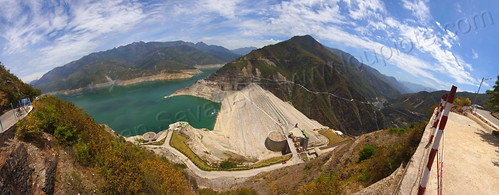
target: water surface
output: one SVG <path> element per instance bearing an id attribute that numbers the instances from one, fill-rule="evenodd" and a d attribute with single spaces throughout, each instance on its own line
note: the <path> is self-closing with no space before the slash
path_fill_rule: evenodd
<path id="1" fill-rule="evenodd" d="M 158 132 L 168 128 L 168 125 L 177 121 L 188 121 L 194 128 L 204 128 L 212 130 L 214 126 L 216 118 L 216 113 L 220 108 L 220 104 L 201 98 L 190 96 L 178 96 L 165 99 L 163 97 L 169 95 L 178 90 L 188 86 L 198 79 L 205 78 L 216 71 L 218 69 L 203 69 L 204 73 L 197 75 L 190 79 L 163 81 L 146 82 L 127 86 L 112 86 L 98 89 L 70 96 L 62 95 L 57 96 L 62 99 L 69 101 L 82 108 L 99 123 L 108 125 L 120 134 L 126 137 L 135 135 L 139 135 L 149 131 Z"/>

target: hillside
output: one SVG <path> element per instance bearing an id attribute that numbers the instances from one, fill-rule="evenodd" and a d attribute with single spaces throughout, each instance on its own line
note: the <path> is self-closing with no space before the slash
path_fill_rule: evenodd
<path id="1" fill-rule="evenodd" d="M 41 94 L 40 89 L 36 89 L 32 88 L 29 84 L 27 84 L 22 81 L 16 76 L 12 74 L 3 66 L 0 61 L 0 115 L 6 110 L 10 109 L 10 103 L 17 105 L 16 101 L 25 98 L 32 98 Z"/>
<path id="2" fill-rule="evenodd" d="M 232 50 L 230 50 L 234 53 L 241 55 L 241 56 L 246 55 L 252 51 L 252 50 L 259 49 L 255 47 L 242 47 L 244 48 L 240 48 Z"/>
<path id="3" fill-rule="evenodd" d="M 195 69 L 194 65 L 221 64 L 237 58 L 239 55 L 232 53 L 231 51 L 220 46 L 208 45 L 201 42 L 195 44 L 188 42 L 176 41 L 174 42 L 138 42 L 101 52 L 93 53 L 60 67 L 55 68 L 44 75 L 38 80 L 33 83 L 35 87 L 41 88 L 44 93 L 55 91 L 77 89 L 109 81 L 120 80 L 127 80 L 155 75 L 162 73 L 177 73 L 183 70 Z"/>
<path id="4" fill-rule="evenodd" d="M 33 102 L 34 110 L 29 115 L 15 126 L 0 135 L 0 194 L 151 194 L 192 194 L 193 184 L 189 182 L 181 171 L 183 166 L 173 164 L 151 152 L 125 141 L 123 137 L 116 134 L 107 127 L 98 124 L 80 109 L 72 104 L 52 96 L 43 96 L 40 100 Z"/>
<path id="5" fill-rule="evenodd" d="M 325 47 L 310 36 L 297 36 L 289 40 L 255 50 L 246 55 L 227 64 L 205 80 L 216 82 L 222 90 L 241 90 L 250 83 L 255 82 L 281 99 L 289 102 L 302 113 L 324 125 L 356 135 L 382 128 L 382 115 L 368 101 L 363 94 L 375 99 L 377 91 L 370 81 L 364 79 L 351 68 L 339 57 L 333 54 Z M 395 89 L 386 88 L 390 93 L 399 94 Z M 331 94 L 313 92 L 326 92 Z M 389 86 L 383 84 L 379 86 Z"/>
<path id="6" fill-rule="evenodd" d="M 439 91 L 429 92 L 423 91 L 417 93 L 409 94 L 405 94 L 398 97 L 385 104 L 382 110 L 387 126 L 405 126 L 413 122 L 418 122 L 426 120 L 431 114 L 427 111 L 434 105 L 439 103 L 441 98 L 445 94 L 449 91 Z M 490 96 L 486 94 L 479 94 L 476 99 L 476 101 L 471 104 L 485 105 L 487 102 Z M 455 98 L 468 98 L 473 101 L 475 97 L 475 93 L 463 92 L 457 92 Z"/>

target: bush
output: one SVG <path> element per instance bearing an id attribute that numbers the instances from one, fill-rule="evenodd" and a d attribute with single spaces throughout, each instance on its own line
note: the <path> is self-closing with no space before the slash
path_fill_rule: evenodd
<path id="1" fill-rule="evenodd" d="M 76 141 L 78 137 L 76 133 L 76 128 L 72 125 L 64 125 L 62 126 L 57 126 L 55 132 L 54 130 L 54 135 L 62 144 L 67 145 L 72 145 Z"/>
<path id="2" fill-rule="evenodd" d="M 19 125 L 18 131 L 15 133 L 20 137 L 41 137 L 42 130 L 53 134 L 60 144 L 69 147 L 74 151 L 71 155 L 81 164 L 85 166 L 92 166 L 100 169 L 98 176 L 105 182 L 101 185 L 103 194 L 191 194 L 186 181 L 181 172 L 167 162 L 160 159 L 152 152 L 144 150 L 137 146 L 125 141 L 123 137 L 117 138 L 105 130 L 104 127 L 98 124 L 87 114 L 73 104 L 65 102 L 59 98 L 48 96 L 44 96 L 38 101 L 34 102 L 34 109 L 30 115 L 25 118 Z"/>
<path id="3" fill-rule="evenodd" d="M 224 160 L 224 161 L 220 163 L 220 167 L 224 169 L 228 169 L 237 167 L 236 163 L 233 161 L 229 159 L 228 160 Z"/>
<path id="4" fill-rule="evenodd" d="M 462 97 L 464 98 L 456 98 L 454 101 L 454 105 L 462 107 L 465 106 L 471 106 L 471 100 L 468 98 Z"/>
<path id="5" fill-rule="evenodd" d="M 370 145 L 365 145 L 361 151 L 359 153 L 359 162 L 367 159 L 371 158 L 375 152 L 375 150 L 376 150 L 374 146 Z"/>
<path id="6" fill-rule="evenodd" d="M 79 143 L 75 145 L 76 158 L 78 162 L 79 162 L 84 165 L 88 165 L 91 162 L 90 149 L 88 145 L 82 142 L 79 142 Z"/>

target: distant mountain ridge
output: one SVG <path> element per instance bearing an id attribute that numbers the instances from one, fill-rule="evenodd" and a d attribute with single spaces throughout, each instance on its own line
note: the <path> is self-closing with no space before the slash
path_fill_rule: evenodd
<path id="1" fill-rule="evenodd" d="M 250 83 L 255 82 L 281 99 L 289 102 L 296 108 L 307 116 L 318 121 L 322 124 L 353 135 L 357 135 L 383 128 L 383 116 L 373 105 L 367 102 L 371 100 L 375 100 L 378 96 L 384 98 L 383 94 L 376 92 L 381 90 L 389 94 L 400 95 L 398 91 L 369 73 L 365 73 L 373 80 L 369 82 L 357 73 L 357 69 L 344 61 L 310 36 L 296 36 L 286 41 L 251 51 L 250 53 L 227 64 L 205 80 L 217 83 L 224 90 L 238 90 L 244 88 Z M 316 94 L 315 92 L 328 92 L 336 96 L 328 95 L 324 93 Z M 380 84 L 371 86 L 372 82 Z"/>
<path id="2" fill-rule="evenodd" d="M 223 47 L 214 45 L 208 45 L 202 42 L 195 43 L 180 41 L 175 41 L 171 42 L 137 42 L 105 51 L 93 53 L 60 67 L 55 68 L 44 75 L 38 80 L 33 82 L 33 86 L 41 88 L 43 92 L 47 92 L 83 88 L 95 84 L 103 83 L 112 80 L 126 80 L 163 73 L 175 73 L 187 69 L 195 69 L 193 65 L 222 64 L 232 60 L 240 56 Z"/>
<path id="3" fill-rule="evenodd" d="M 246 55 L 252 51 L 252 50 L 259 49 L 255 47 L 242 47 L 244 48 L 240 48 L 232 50 L 230 50 L 234 53 L 241 55 L 241 56 Z"/>

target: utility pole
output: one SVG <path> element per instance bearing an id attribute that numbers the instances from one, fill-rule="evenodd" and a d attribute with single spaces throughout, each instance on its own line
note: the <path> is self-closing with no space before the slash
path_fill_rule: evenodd
<path id="1" fill-rule="evenodd" d="M 487 80 L 491 80 L 493 78 L 486 78 L 482 77 L 482 79 L 478 89 L 474 98 L 473 102 L 472 102 L 474 106 L 472 107 L 474 107 L 474 111 L 476 111 L 476 107 L 477 103 L 476 105 L 476 100 L 482 84 L 483 84 L 483 82 Z"/>

